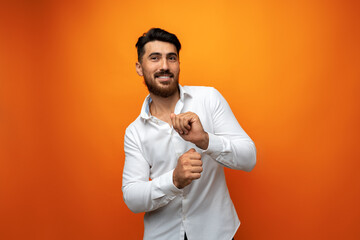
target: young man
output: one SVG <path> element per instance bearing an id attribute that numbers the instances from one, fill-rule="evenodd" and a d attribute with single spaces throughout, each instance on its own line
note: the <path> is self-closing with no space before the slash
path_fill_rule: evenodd
<path id="1" fill-rule="evenodd" d="M 181 45 L 178 39 L 175 35 L 158 28 L 153 28 L 139 38 L 137 43 L 138 59 L 136 66 L 137 73 L 143 77 L 149 93 L 143 104 L 140 116 L 126 129 L 124 147 L 126 155 L 123 176 L 123 184 L 122 189 L 125 202 L 134 213 L 145 212 L 144 221 L 144 240 L 181 240 L 185 239 L 196 240 L 229 240 L 233 238 L 240 224 L 226 185 L 223 167 L 248 171 L 252 170 L 256 162 L 256 150 L 253 142 L 239 125 L 228 104 L 218 91 L 210 87 L 179 86 L 179 53 Z"/>

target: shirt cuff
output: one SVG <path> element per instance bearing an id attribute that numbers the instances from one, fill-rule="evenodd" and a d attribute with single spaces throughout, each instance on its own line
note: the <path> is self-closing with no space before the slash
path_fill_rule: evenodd
<path id="1" fill-rule="evenodd" d="M 208 133 L 209 137 L 209 141 L 208 148 L 202 152 L 205 153 L 209 155 L 214 159 L 217 159 L 220 155 L 223 149 L 223 145 L 222 138 L 211 133 Z"/>
<path id="2" fill-rule="evenodd" d="M 173 183 L 173 170 L 170 171 L 152 180 L 153 184 L 152 199 L 156 199 L 162 197 L 166 195 L 168 199 L 172 199 L 176 197 L 178 195 L 183 193 L 183 189 L 178 189 Z"/>

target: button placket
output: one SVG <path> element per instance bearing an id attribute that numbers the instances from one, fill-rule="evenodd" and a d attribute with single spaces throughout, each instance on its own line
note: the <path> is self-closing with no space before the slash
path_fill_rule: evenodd
<path id="1" fill-rule="evenodd" d="M 184 209 L 184 205 L 183 207 L 184 204 L 182 200 L 182 220 L 185 221 L 186 219 L 186 213 Z"/>

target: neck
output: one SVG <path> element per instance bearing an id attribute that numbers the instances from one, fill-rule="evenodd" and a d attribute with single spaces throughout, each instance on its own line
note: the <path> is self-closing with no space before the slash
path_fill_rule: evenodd
<path id="1" fill-rule="evenodd" d="M 175 94 L 166 98 L 160 97 L 150 93 L 150 96 L 152 100 L 152 102 L 150 106 L 150 111 L 152 115 L 163 121 L 167 122 L 171 124 L 170 114 L 173 113 L 177 102 L 180 98 L 180 95 L 178 90 Z"/>

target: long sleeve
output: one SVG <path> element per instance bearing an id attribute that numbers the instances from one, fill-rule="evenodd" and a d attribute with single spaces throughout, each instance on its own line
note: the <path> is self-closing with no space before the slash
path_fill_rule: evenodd
<path id="1" fill-rule="evenodd" d="M 124 139 L 125 161 L 123 173 L 122 189 L 124 201 L 132 212 L 144 212 L 144 240 L 156 240 L 183 239 L 185 231 L 189 239 L 231 239 L 239 226 L 240 222 L 227 189 L 223 166 L 246 171 L 250 171 L 256 163 L 256 152 L 255 145 L 239 124 L 226 101 L 216 89 L 210 87 L 194 86 L 179 86 L 180 92 L 180 98 L 174 109 L 175 114 L 190 112 L 197 113 L 204 129 L 209 135 L 209 144 L 206 150 L 199 149 L 193 143 L 186 141 L 167 123 L 158 119 L 149 113 L 149 96 L 145 99 L 139 116 L 126 130 Z M 173 183 L 173 172 L 177 164 L 179 157 L 193 147 L 202 155 L 203 169 L 200 178 L 193 181 L 183 189 L 178 189 Z"/>
<path id="2" fill-rule="evenodd" d="M 173 170 L 167 172 L 149 181 L 150 165 L 143 156 L 140 143 L 136 135 L 128 128 L 125 135 L 124 147 L 125 153 L 125 163 L 123 173 L 123 179 L 122 188 L 124 200 L 130 210 L 136 213 L 141 212 L 150 212 L 167 204 L 178 195 L 182 193 L 182 191 L 174 186 L 172 178 L 173 174 Z"/>
<path id="3" fill-rule="evenodd" d="M 208 99 L 209 108 L 213 112 L 211 112 L 213 120 L 213 133 L 208 132 L 209 136 L 209 147 L 203 152 L 208 154 L 219 163 L 227 167 L 247 171 L 251 171 L 254 167 L 256 163 L 256 149 L 254 143 L 241 127 L 235 117 L 226 101 L 220 93 L 215 89 L 213 89 L 212 94 Z"/>

